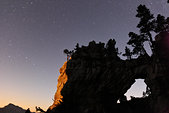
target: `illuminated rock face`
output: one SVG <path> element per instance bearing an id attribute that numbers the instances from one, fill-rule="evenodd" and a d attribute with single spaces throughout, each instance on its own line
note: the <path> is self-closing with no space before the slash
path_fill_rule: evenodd
<path id="1" fill-rule="evenodd" d="M 60 74 L 58 78 L 57 90 L 54 97 L 54 102 L 52 106 L 50 106 L 50 109 L 52 109 L 57 106 L 60 105 L 61 101 L 62 103 L 63 96 L 61 95 L 61 91 L 63 87 L 67 81 L 68 77 L 67 79 L 66 70 L 67 63 L 66 61 L 60 69 Z"/>

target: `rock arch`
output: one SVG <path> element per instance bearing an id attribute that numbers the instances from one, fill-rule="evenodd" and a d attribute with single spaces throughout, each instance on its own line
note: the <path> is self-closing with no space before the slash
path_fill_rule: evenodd
<path id="1" fill-rule="evenodd" d="M 93 40 L 88 46 L 84 46 L 80 47 L 73 53 L 71 58 L 66 64 L 66 69 L 61 73 L 66 73 L 67 80 L 64 85 L 60 93 L 63 97 L 60 103 L 56 107 L 54 103 L 52 108 L 47 111 L 50 113 L 96 113 L 109 113 L 111 112 L 116 113 L 120 113 L 124 112 L 121 108 L 130 113 L 154 113 L 154 111 L 159 112 L 165 112 L 169 104 L 169 89 L 167 84 L 169 80 L 168 73 L 168 68 L 167 59 L 163 63 L 163 60 L 156 60 L 156 56 L 152 56 L 144 55 L 140 56 L 136 59 L 122 60 L 118 57 L 118 53 L 114 46 L 106 47 L 104 43 L 95 43 Z M 151 95 L 146 98 L 139 98 L 141 99 L 136 98 L 130 101 L 123 104 L 117 104 L 117 100 L 121 98 L 138 78 L 145 79 L 145 82 L 151 90 Z M 165 86 L 162 89 L 162 83 Z"/>

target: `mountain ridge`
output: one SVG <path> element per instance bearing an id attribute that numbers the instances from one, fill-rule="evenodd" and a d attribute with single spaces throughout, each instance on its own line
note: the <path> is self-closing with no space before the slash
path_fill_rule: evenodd
<path id="1" fill-rule="evenodd" d="M 25 113 L 26 110 L 21 107 L 17 105 L 15 105 L 11 103 L 9 103 L 9 104 L 1 108 L 0 109 L 0 113 Z"/>

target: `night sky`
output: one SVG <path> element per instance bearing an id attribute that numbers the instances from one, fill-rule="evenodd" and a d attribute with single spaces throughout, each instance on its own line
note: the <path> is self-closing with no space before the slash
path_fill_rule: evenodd
<path id="1" fill-rule="evenodd" d="M 66 60 L 66 55 L 62 53 L 65 48 L 72 50 L 78 42 L 81 45 L 87 45 L 89 41 L 95 40 L 97 42 L 101 41 L 106 43 L 111 38 L 115 38 L 120 52 L 123 52 L 127 42 L 129 39 L 127 34 L 131 31 L 138 32 L 136 26 L 139 21 L 135 16 L 136 14 L 136 9 L 139 4 L 144 4 L 156 15 L 160 13 L 165 16 L 169 16 L 169 4 L 167 4 L 167 0 L 0 0 L 0 107 L 12 103 L 20 106 L 26 109 L 29 107 L 32 111 L 35 106 L 39 106 L 46 110 L 53 102 L 54 95 L 56 91 L 57 82 L 57 78 L 59 74 L 59 69 Z M 142 90 L 145 90 L 145 86 L 142 81 L 139 80 L 135 86 L 134 90 L 130 91 L 127 96 L 131 95 L 142 96 Z"/>

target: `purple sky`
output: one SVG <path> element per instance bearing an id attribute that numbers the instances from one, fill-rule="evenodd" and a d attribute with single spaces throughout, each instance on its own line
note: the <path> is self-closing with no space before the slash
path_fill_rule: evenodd
<path id="1" fill-rule="evenodd" d="M 81 45 L 87 45 L 89 41 L 95 40 L 97 42 L 101 41 L 106 42 L 111 38 L 115 38 L 117 42 L 117 46 L 122 53 L 129 38 L 127 34 L 131 31 L 138 32 L 136 26 L 139 20 L 135 17 L 136 13 L 136 9 L 139 4 L 145 4 L 155 15 L 159 13 L 163 14 L 165 16 L 169 16 L 168 10 L 169 8 L 169 4 L 167 4 L 167 0 L 99 0 L 0 0 L 0 87 L 1 91 L 0 96 L 0 107 L 1 107 L 11 102 L 24 108 L 30 107 L 32 111 L 35 106 L 39 106 L 46 109 L 51 105 L 54 94 L 56 92 L 57 80 L 59 73 L 59 69 L 66 60 L 66 56 L 63 54 L 63 50 L 67 48 L 71 50 L 78 43 Z M 134 87 L 132 91 L 129 91 L 128 96 L 131 95 L 140 96 L 145 87 L 140 79 Z"/>

